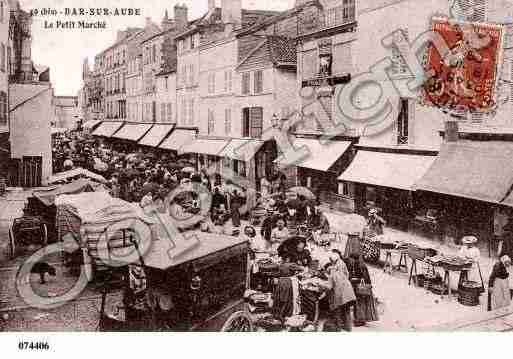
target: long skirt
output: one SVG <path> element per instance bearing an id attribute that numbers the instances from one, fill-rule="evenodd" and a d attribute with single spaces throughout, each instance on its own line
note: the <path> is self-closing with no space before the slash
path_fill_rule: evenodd
<path id="1" fill-rule="evenodd" d="M 345 258 L 348 258 L 353 254 L 361 255 L 362 253 L 360 240 L 359 239 L 355 237 L 350 236 L 347 240 L 344 255 Z"/>
<path id="2" fill-rule="evenodd" d="M 361 296 L 357 295 L 356 304 L 354 308 L 354 321 L 356 322 L 363 323 L 373 321 L 378 321 L 379 319 L 374 297 L 372 293 L 370 296 Z"/>
<path id="3" fill-rule="evenodd" d="M 508 279 L 504 279 L 496 278 L 494 282 L 493 289 L 491 294 L 489 294 L 489 310 L 493 310 L 509 306 L 511 303 L 511 296 L 509 287 L 509 283 Z"/>

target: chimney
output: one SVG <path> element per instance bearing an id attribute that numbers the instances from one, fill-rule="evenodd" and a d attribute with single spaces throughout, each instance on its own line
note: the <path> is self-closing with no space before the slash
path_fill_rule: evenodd
<path id="1" fill-rule="evenodd" d="M 230 24 L 235 28 L 241 25 L 242 19 L 242 7 L 241 0 L 221 0 L 222 22 L 225 24 Z"/>
<path id="2" fill-rule="evenodd" d="M 458 122 L 456 119 L 449 119 L 445 121 L 445 142 L 450 143 L 457 142 L 459 137 L 459 133 Z"/>
<path id="3" fill-rule="evenodd" d="M 214 10 L 216 6 L 216 0 L 208 0 L 208 11 L 210 12 Z"/>
<path id="4" fill-rule="evenodd" d="M 146 17 L 145 20 L 145 27 L 147 27 L 151 26 L 152 22 L 151 17 Z"/>
<path id="5" fill-rule="evenodd" d="M 174 15 L 175 23 L 178 28 L 183 28 L 187 26 L 188 22 L 188 9 L 186 5 L 185 4 L 181 5 L 177 4 L 174 7 Z"/>

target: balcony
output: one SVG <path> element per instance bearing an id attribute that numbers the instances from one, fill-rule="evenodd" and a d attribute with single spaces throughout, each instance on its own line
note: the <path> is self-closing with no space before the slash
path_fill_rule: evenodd
<path id="1" fill-rule="evenodd" d="M 342 5 L 327 9 L 321 19 L 321 28 L 326 29 L 336 27 L 343 25 L 352 23 L 356 21 L 355 14 L 355 4 L 354 0 L 344 0 Z"/>

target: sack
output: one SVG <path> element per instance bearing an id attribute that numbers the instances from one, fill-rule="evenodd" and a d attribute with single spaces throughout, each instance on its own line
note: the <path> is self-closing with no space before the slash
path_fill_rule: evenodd
<path id="1" fill-rule="evenodd" d="M 356 291 L 355 291 L 357 296 L 371 296 L 372 294 L 372 285 L 364 283 L 363 278 L 360 283 L 356 286 Z"/>

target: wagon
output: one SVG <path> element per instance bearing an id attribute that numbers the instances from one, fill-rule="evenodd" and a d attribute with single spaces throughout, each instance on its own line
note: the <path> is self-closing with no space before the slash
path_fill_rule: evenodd
<path id="1" fill-rule="evenodd" d="M 247 310 L 244 295 L 248 285 L 248 253 L 249 245 L 247 241 L 238 237 L 197 232 L 192 232 L 194 244 L 190 249 L 176 256 L 169 255 L 169 243 L 159 240 L 154 243 L 150 252 L 140 258 L 139 262 L 128 267 L 121 281 L 122 291 L 122 304 L 116 308 L 125 310 L 124 320 L 115 319 L 108 315 L 105 310 L 108 296 L 112 294 L 113 282 L 106 282 L 102 295 L 99 326 L 99 331 L 253 331 L 252 320 Z M 136 267 L 139 274 L 143 273 L 143 288 L 138 292 L 134 288 L 131 268 Z"/>

